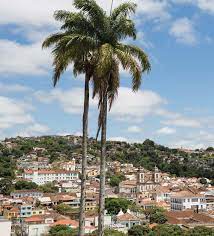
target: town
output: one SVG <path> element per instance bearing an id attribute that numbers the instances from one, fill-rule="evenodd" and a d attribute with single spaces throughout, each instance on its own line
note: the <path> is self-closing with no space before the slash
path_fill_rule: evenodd
<path id="1" fill-rule="evenodd" d="M 130 233 L 138 227 L 147 227 L 151 230 L 161 227 L 177 227 L 181 230 L 190 231 L 202 227 L 207 227 L 208 235 L 213 235 L 214 221 L 214 197 L 213 174 L 214 152 L 212 148 L 205 150 L 190 150 L 184 149 L 172 150 L 156 144 L 150 140 L 145 140 L 140 150 L 140 144 L 136 144 L 136 150 L 132 144 L 121 142 L 109 142 L 108 157 L 106 168 L 105 213 L 104 220 L 105 229 L 111 232 L 119 232 L 123 235 L 136 235 Z M 55 136 L 24 138 L 20 137 L 8 139 L 1 142 L 0 177 L 0 235 L 5 236 L 14 235 L 27 235 L 31 236 L 56 235 L 51 233 L 59 226 L 73 230 L 74 234 L 78 228 L 78 218 L 80 203 L 81 165 L 81 155 L 80 151 L 82 138 L 77 136 L 69 135 L 67 136 Z M 99 153 L 96 148 L 100 144 L 90 138 L 90 150 L 88 158 L 86 189 L 86 202 L 85 233 L 91 235 L 98 229 L 98 213 L 97 209 L 99 198 Z M 182 174 L 163 171 L 162 160 L 172 164 L 178 158 L 180 163 L 186 159 L 190 158 L 194 153 L 196 164 L 206 172 L 212 174 L 209 178 L 202 176 L 198 177 L 186 176 L 186 173 Z M 161 151 L 158 155 L 162 158 L 151 164 L 148 156 L 152 149 L 157 152 L 158 147 Z M 124 162 L 122 157 L 115 160 L 118 150 L 123 150 L 131 160 Z M 142 160 L 146 160 L 147 166 L 135 162 L 135 151 L 139 154 Z M 198 154 L 200 158 L 200 163 L 197 159 Z M 204 156 L 205 160 L 200 156 Z"/>

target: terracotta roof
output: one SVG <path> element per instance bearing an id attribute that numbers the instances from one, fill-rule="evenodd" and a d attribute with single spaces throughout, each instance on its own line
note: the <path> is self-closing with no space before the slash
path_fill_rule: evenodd
<path id="1" fill-rule="evenodd" d="M 54 225 L 68 225 L 74 227 L 72 228 L 76 228 L 80 225 L 79 224 L 77 221 L 68 219 L 62 219 L 57 221 L 52 225 L 56 226 Z"/>
<path id="2" fill-rule="evenodd" d="M 201 194 L 196 194 L 190 191 L 184 190 L 183 191 L 175 192 L 173 193 L 171 197 L 174 198 L 172 197 L 176 198 L 180 198 L 193 197 L 203 197 L 203 195 Z"/>
<path id="3" fill-rule="evenodd" d="M 11 212 L 19 212 L 19 211 L 18 207 L 14 207 L 9 210 Z"/>
<path id="4" fill-rule="evenodd" d="M 125 213 L 125 214 L 118 216 L 117 215 L 117 220 L 122 221 L 135 221 L 139 220 L 139 218 L 129 213 Z"/>
<path id="5" fill-rule="evenodd" d="M 33 174 L 34 172 L 38 172 L 38 174 L 58 174 L 62 173 L 60 174 L 66 173 L 64 174 L 68 173 L 66 174 L 73 173 L 79 173 L 78 171 L 74 171 L 60 170 L 37 170 L 39 171 L 31 170 L 24 170 L 24 173 L 29 174 Z"/>
<path id="6" fill-rule="evenodd" d="M 43 221 L 42 217 L 38 215 L 34 215 L 34 216 L 29 217 L 25 219 L 26 224 L 27 223 L 36 222 L 42 222 Z"/>
<path id="7" fill-rule="evenodd" d="M 214 218 L 211 217 L 203 213 L 197 213 L 193 211 L 171 211 L 169 212 L 165 212 L 165 214 L 168 220 L 168 223 L 173 224 L 189 224 L 193 223 L 204 224 L 214 224 Z"/>

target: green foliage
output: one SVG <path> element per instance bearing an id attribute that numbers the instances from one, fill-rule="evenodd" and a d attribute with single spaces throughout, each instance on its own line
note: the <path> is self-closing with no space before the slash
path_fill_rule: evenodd
<path id="1" fill-rule="evenodd" d="M 15 184 L 15 189 L 18 190 L 28 190 L 37 189 L 38 185 L 37 184 L 33 182 L 30 182 L 22 180 L 21 181 L 17 181 Z"/>
<path id="2" fill-rule="evenodd" d="M 179 226 L 175 225 L 160 224 L 162 225 L 158 225 L 152 229 L 151 229 L 146 226 L 140 226 L 142 225 L 137 226 L 133 226 L 128 232 L 128 236 L 213 236 L 214 234 L 214 229 L 201 226 L 202 227 L 195 227 L 194 229 L 186 230 L 182 230 Z"/>
<path id="3" fill-rule="evenodd" d="M 116 230 L 110 229 L 105 229 L 104 234 L 104 236 L 125 236 L 125 234 Z M 88 235 L 90 236 L 97 236 L 97 232 L 98 234 L 97 230 L 92 233 Z"/>
<path id="4" fill-rule="evenodd" d="M 162 213 L 163 212 L 158 211 L 156 212 L 155 212 L 151 214 L 150 215 L 150 222 L 153 223 L 164 224 L 167 220 L 166 216 Z"/>
<path id="5" fill-rule="evenodd" d="M 68 226 L 62 225 L 57 225 L 55 226 L 54 226 L 50 228 L 48 236 L 77 236 L 77 231 L 72 229 Z"/>
<path id="6" fill-rule="evenodd" d="M 39 190 L 45 193 L 57 193 L 58 191 L 58 187 L 55 186 L 54 183 L 49 182 L 51 183 L 47 183 L 43 185 L 40 185 L 38 188 Z"/>
<path id="7" fill-rule="evenodd" d="M 108 212 L 108 214 L 115 215 L 117 215 L 122 208 L 123 213 L 127 211 L 129 206 L 132 205 L 132 201 L 131 203 L 129 200 L 121 198 L 109 198 L 105 199 L 105 208 Z"/>
<path id="8" fill-rule="evenodd" d="M 11 192 L 12 190 L 13 192 L 13 187 L 11 179 L 5 178 L 4 178 L 0 180 L 0 193 L 5 195 L 9 195 Z"/>
<path id="9" fill-rule="evenodd" d="M 0 178 L 8 178 L 13 179 L 15 176 L 14 170 L 15 166 L 15 164 L 11 157 L 9 152 L 8 150 L 3 148 L 1 151 L 3 152 L 0 155 Z"/>
<path id="10" fill-rule="evenodd" d="M 140 225 L 136 225 L 134 226 L 130 229 L 128 231 L 128 236 L 142 236 L 149 235 L 147 234 L 151 232 L 151 231 L 149 227 Z"/>
<path id="11" fill-rule="evenodd" d="M 166 216 L 165 218 L 164 211 L 166 211 L 162 208 L 157 207 L 154 207 L 144 210 L 144 213 L 146 216 L 150 221 L 150 223 L 164 224 L 167 220 Z"/>
<path id="12" fill-rule="evenodd" d="M 196 227 L 192 229 L 191 229 L 188 236 L 213 236 L 214 234 L 214 230 L 213 228 L 209 228 L 202 226 L 198 226 L 200 227 Z"/>
<path id="13" fill-rule="evenodd" d="M 154 235 L 163 236 L 179 236 L 184 235 L 185 232 L 178 226 L 170 225 L 159 225 L 157 226 L 153 229 Z"/>
<path id="14" fill-rule="evenodd" d="M 59 204 L 56 208 L 56 209 L 60 214 L 64 215 L 68 215 L 78 211 L 78 209 L 75 209 L 68 205 L 64 204 Z"/>
<path id="15" fill-rule="evenodd" d="M 122 174 L 118 174 L 120 175 L 114 175 L 111 177 L 110 178 L 110 183 L 109 183 L 111 187 L 118 187 L 121 181 L 125 180 L 125 176 Z"/>

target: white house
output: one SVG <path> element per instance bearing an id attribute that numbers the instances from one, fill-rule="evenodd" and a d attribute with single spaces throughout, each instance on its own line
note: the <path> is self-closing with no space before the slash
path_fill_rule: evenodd
<path id="1" fill-rule="evenodd" d="M 177 192 L 172 194 L 170 198 L 171 210 L 174 211 L 184 211 L 188 209 L 197 210 L 206 210 L 206 200 L 203 194 L 196 194 L 190 191 L 185 190 L 183 191 Z"/>
<path id="2" fill-rule="evenodd" d="M 31 181 L 37 183 L 35 184 L 41 185 L 45 184 L 49 182 L 58 181 L 56 182 L 67 181 L 75 180 L 79 179 L 79 172 L 75 171 L 59 170 L 24 170 L 23 177 L 24 178 Z"/>
<path id="3" fill-rule="evenodd" d="M 71 161 L 67 162 L 65 162 L 61 163 L 60 167 L 65 170 L 70 171 L 75 171 L 76 169 L 76 163 L 74 157 Z"/>
<path id="4" fill-rule="evenodd" d="M 10 236 L 11 234 L 11 221 L 10 221 L 3 219 L 0 218 L 0 235 L 5 236 Z"/>

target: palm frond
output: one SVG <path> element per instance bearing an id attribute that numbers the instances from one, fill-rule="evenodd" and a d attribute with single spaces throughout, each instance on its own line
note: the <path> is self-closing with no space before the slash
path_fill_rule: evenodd
<path id="1" fill-rule="evenodd" d="M 95 0 L 74 0 L 74 6 L 78 9 L 85 13 L 88 17 L 90 17 L 91 22 L 93 22 L 95 28 L 99 29 L 103 29 L 104 27 L 104 20 L 106 16 L 106 15 L 103 9 L 97 4 Z"/>
<path id="2" fill-rule="evenodd" d="M 122 16 L 127 17 L 127 15 L 131 13 L 135 13 L 137 5 L 135 3 L 131 2 L 126 2 L 124 3 L 123 3 L 113 10 L 112 15 L 111 13 L 111 18 L 113 21 L 116 20 L 118 16 Z"/>
<path id="3" fill-rule="evenodd" d="M 55 44 L 61 40 L 64 36 L 68 35 L 68 33 L 61 32 L 53 34 L 46 38 L 42 45 L 42 48 L 47 48 L 54 45 Z"/>
<path id="4" fill-rule="evenodd" d="M 149 72 L 151 69 L 151 65 L 148 57 L 144 51 L 140 48 L 134 45 L 130 45 L 120 44 L 119 47 L 123 49 L 128 51 L 129 52 L 134 56 L 138 58 L 138 59 L 141 64 L 143 71 L 144 72 Z"/>

